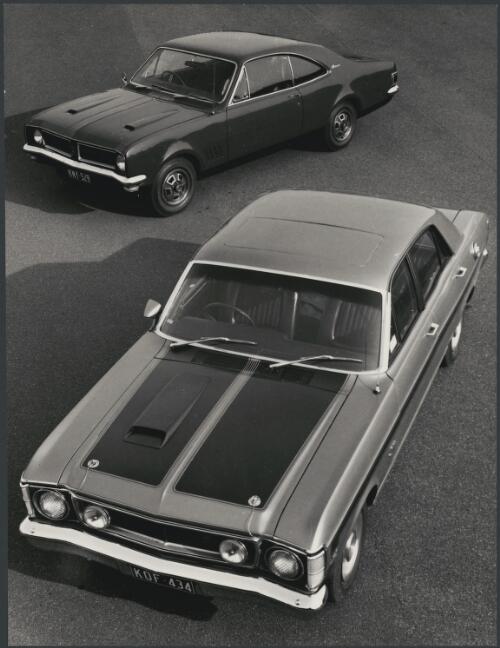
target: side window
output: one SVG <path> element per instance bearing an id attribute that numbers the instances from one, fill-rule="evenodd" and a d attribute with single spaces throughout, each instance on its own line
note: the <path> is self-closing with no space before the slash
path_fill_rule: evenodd
<path id="1" fill-rule="evenodd" d="M 245 68 L 243 68 L 243 72 L 239 82 L 235 90 L 233 97 L 233 102 L 237 102 L 249 98 L 250 94 L 249 95 L 248 80 L 247 73 Z"/>
<path id="2" fill-rule="evenodd" d="M 314 79 L 324 74 L 325 70 L 319 65 L 309 60 L 295 56 L 290 56 L 293 72 L 295 85 L 297 85 Z"/>
<path id="3" fill-rule="evenodd" d="M 422 292 L 422 296 L 426 299 L 431 292 L 434 285 L 441 271 L 441 264 L 440 255 L 437 248 L 433 234 L 431 230 L 427 230 L 418 238 L 409 251 L 409 257 Z"/>
<path id="4" fill-rule="evenodd" d="M 391 353 L 401 341 L 402 342 L 417 317 L 419 312 L 416 292 L 412 277 L 406 259 L 400 265 L 395 274 L 393 279 L 391 288 L 392 308 L 392 319 L 390 349 Z"/>
<path id="5" fill-rule="evenodd" d="M 257 59 L 246 64 L 246 68 L 248 76 L 249 91 L 252 98 L 272 93 L 282 89 L 288 88 L 293 86 L 290 66 L 287 56 L 278 55 Z"/>

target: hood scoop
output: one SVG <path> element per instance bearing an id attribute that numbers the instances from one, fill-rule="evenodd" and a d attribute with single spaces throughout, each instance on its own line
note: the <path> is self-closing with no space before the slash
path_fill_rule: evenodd
<path id="1" fill-rule="evenodd" d="M 157 449 L 162 448 L 175 433 L 178 428 L 200 397 L 208 382 L 208 378 L 187 374 L 175 376 L 165 385 L 136 420 L 130 430 L 126 433 L 124 438 L 125 442 Z"/>
<path id="2" fill-rule="evenodd" d="M 152 115 L 136 120 L 130 123 L 125 124 L 124 128 L 130 131 L 133 131 L 144 126 L 149 125 L 156 122 L 161 120 L 174 114 L 179 111 L 173 110 L 169 111 Z"/>
<path id="3" fill-rule="evenodd" d="M 114 97 L 108 97 L 99 101 L 94 101 L 87 103 L 80 104 L 78 108 L 70 108 L 66 111 L 68 114 L 75 115 L 87 110 L 91 109 L 110 102 L 113 101 Z"/>

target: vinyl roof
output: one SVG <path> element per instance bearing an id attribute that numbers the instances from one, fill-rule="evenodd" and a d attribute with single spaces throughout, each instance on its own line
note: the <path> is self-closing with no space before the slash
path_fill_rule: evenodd
<path id="1" fill-rule="evenodd" d="M 247 206 L 201 248 L 195 258 L 199 260 L 233 264 L 324 278 L 330 280 L 361 285 L 377 290 L 386 290 L 393 270 L 411 242 L 424 227 L 434 224 L 442 231 L 454 226 L 440 213 L 432 208 L 395 201 L 338 193 L 286 190 L 265 195 Z"/>
<path id="2" fill-rule="evenodd" d="M 326 54 L 332 54 L 322 46 L 291 39 L 269 35 L 246 32 L 232 31 L 222 31 L 197 34 L 174 39 L 167 42 L 164 46 L 192 51 L 202 54 L 221 57 L 240 62 L 259 55 L 285 51 L 291 51 L 314 57 L 318 52 L 325 53 L 321 60 L 329 58 Z"/>

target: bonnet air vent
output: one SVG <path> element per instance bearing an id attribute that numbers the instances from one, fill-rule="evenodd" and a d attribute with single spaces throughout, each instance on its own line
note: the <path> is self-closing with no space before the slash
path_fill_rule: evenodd
<path id="1" fill-rule="evenodd" d="M 167 431 L 139 426 L 133 426 L 126 436 L 126 441 L 138 445 L 156 448 L 161 448 L 165 443 L 167 439 Z"/>
<path id="2" fill-rule="evenodd" d="M 75 109 L 70 109 L 66 111 L 68 112 L 66 113 L 71 114 L 76 114 L 79 112 Z"/>
<path id="3" fill-rule="evenodd" d="M 173 377 L 154 397 L 142 412 L 125 435 L 123 440 L 128 443 L 158 449 L 163 447 L 175 433 L 182 422 L 189 413 L 202 394 L 209 382 L 208 377 L 191 374 L 181 374 Z"/>

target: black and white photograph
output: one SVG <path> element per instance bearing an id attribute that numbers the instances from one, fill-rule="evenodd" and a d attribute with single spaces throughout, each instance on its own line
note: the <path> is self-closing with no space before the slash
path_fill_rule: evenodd
<path id="1" fill-rule="evenodd" d="M 497 294 L 497 70 L 498 8 L 495 4 L 343 3 L 60 3 L 3 2 L 6 442 L 8 603 L 6 607 L 8 646 L 495 646 L 497 641 L 497 448 L 496 440 Z"/>

